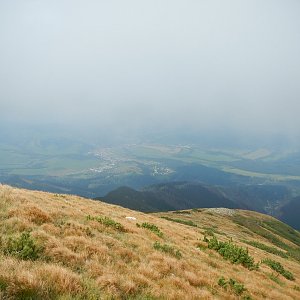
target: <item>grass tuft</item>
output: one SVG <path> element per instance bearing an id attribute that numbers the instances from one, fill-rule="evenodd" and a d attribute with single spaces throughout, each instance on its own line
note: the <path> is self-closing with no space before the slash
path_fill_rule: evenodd
<path id="1" fill-rule="evenodd" d="M 177 249 L 174 248 L 174 247 L 167 244 L 160 244 L 160 243 L 156 241 L 153 246 L 154 249 L 159 251 L 164 252 L 172 256 L 173 256 L 178 259 L 182 258 L 182 256 L 181 252 Z"/>

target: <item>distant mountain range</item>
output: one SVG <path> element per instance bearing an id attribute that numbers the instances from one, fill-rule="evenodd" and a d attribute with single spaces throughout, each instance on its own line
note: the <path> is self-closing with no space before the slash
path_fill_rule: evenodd
<path id="1" fill-rule="evenodd" d="M 219 186 L 212 186 L 197 182 L 190 182 L 184 181 L 182 182 L 175 182 L 163 183 L 147 186 L 140 190 L 136 190 L 126 186 L 120 187 L 110 192 L 103 197 L 97 197 L 96 199 L 105 202 L 122 206 L 127 208 L 144 212 L 152 212 L 169 211 L 199 208 L 215 208 L 219 207 L 247 209 L 269 214 L 274 216 L 285 222 L 296 229 L 300 230 L 300 221 L 299 217 L 300 209 L 300 197 L 293 198 L 285 186 L 277 185 L 249 185 L 229 186 L 225 187 Z"/>
<path id="2" fill-rule="evenodd" d="M 128 187 L 121 187 L 105 195 L 107 196 L 95 198 L 108 203 L 120 205 L 124 207 L 145 212 L 152 212 L 178 210 L 184 209 L 220 207 L 233 208 L 245 208 L 245 206 L 240 205 L 225 197 L 215 188 L 211 187 L 207 187 L 199 183 L 183 182 L 173 182 L 169 183 L 159 184 L 149 186 L 140 191 L 138 191 Z"/>

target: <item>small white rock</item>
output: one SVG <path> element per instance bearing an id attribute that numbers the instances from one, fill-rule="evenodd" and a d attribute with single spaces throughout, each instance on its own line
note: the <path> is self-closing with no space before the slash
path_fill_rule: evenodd
<path id="1" fill-rule="evenodd" d="M 127 220 L 136 220 L 136 218 L 134 217 L 126 217 Z"/>

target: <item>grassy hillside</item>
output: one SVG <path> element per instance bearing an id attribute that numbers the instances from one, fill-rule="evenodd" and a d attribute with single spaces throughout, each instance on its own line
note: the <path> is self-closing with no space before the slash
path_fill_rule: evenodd
<path id="1" fill-rule="evenodd" d="M 6 186 L 0 186 L 0 228 L 1 232 L 0 249 L 0 299 L 248 299 L 300 299 L 299 233 L 275 219 L 253 212 L 219 209 L 208 209 L 152 214 L 145 214 L 116 206 L 77 197 L 16 189 Z M 125 217 L 135 217 L 135 221 Z"/>

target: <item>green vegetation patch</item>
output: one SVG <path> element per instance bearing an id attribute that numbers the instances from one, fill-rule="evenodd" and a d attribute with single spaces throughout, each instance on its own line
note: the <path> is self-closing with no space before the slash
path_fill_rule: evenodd
<path id="1" fill-rule="evenodd" d="M 282 222 L 275 220 L 268 220 L 262 222 L 262 226 L 272 232 L 290 241 L 299 246 L 300 246 L 300 236 L 299 232 L 298 232 L 288 225 Z"/>
<path id="2" fill-rule="evenodd" d="M 245 227 L 254 233 L 259 235 L 265 238 L 275 245 L 283 249 L 287 246 L 287 245 L 267 230 L 262 227 L 262 221 L 256 219 L 244 217 L 239 215 L 233 217 L 233 221 L 238 224 Z"/>
<path id="3" fill-rule="evenodd" d="M 298 233 L 293 229 L 287 225 L 281 222 L 277 221 L 262 221 L 257 219 L 244 217 L 240 215 L 233 216 L 233 221 L 238 224 L 245 227 L 254 233 L 259 235 L 266 239 L 271 243 L 280 248 L 287 251 L 287 255 L 291 257 L 300 262 L 300 248 L 293 247 L 285 243 L 274 235 L 273 233 L 275 233 L 282 237 L 287 239 L 294 243 L 298 244 Z M 270 228 L 271 224 L 274 224 L 275 230 Z"/>
<path id="4" fill-rule="evenodd" d="M 300 292 L 300 286 L 295 285 L 293 288 L 295 290 Z"/>
<path id="5" fill-rule="evenodd" d="M 228 287 L 237 295 L 241 295 L 244 291 L 245 293 L 246 289 L 244 285 L 231 278 L 228 280 L 227 280 L 222 276 L 218 281 L 218 285 L 225 289 L 227 289 Z"/>
<path id="6" fill-rule="evenodd" d="M 146 223 L 142 223 L 141 225 L 137 223 L 136 225 L 137 227 L 141 227 L 147 229 L 151 231 L 158 236 L 161 237 L 163 236 L 163 234 L 159 228 L 155 225 L 150 223 L 144 222 Z"/>
<path id="7" fill-rule="evenodd" d="M 110 218 L 105 216 L 103 217 L 93 217 L 89 215 L 87 216 L 87 220 L 89 220 L 96 221 L 107 227 L 110 227 L 118 231 L 122 232 L 126 232 L 126 230 L 122 224 L 117 222 Z"/>
<path id="8" fill-rule="evenodd" d="M 257 248 L 265 251 L 272 254 L 279 256 L 283 258 L 288 258 L 288 255 L 284 252 L 274 247 L 269 246 L 259 242 L 255 241 L 250 241 L 244 240 L 241 242 L 243 242 L 249 245 L 253 246 Z"/>
<path id="9" fill-rule="evenodd" d="M 254 262 L 254 258 L 249 255 L 248 251 L 249 250 L 242 247 L 240 247 L 232 243 L 232 241 L 225 242 L 219 241 L 217 239 L 214 235 L 210 240 L 205 237 L 204 236 L 204 240 L 208 243 L 208 248 L 216 251 L 227 260 L 234 264 L 240 264 L 249 269 L 250 270 L 257 270 L 259 266 L 258 264 Z"/>
<path id="10" fill-rule="evenodd" d="M 275 271 L 283 276 L 287 279 L 292 281 L 295 280 L 294 275 L 289 271 L 285 270 L 281 263 L 270 259 L 264 259 L 266 260 L 262 260 L 262 264 L 263 263 L 267 265 Z"/>
<path id="11" fill-rule="evenodd" d="M 186 210 L 187 211 L 174 211 L 171 213 L 176 214 L 191 214 L 191 212 Z"/>
<path id="12" fill-rule="evenodd" d="M 203 234 L 206 236 L 214 236 L 214 234 L 218 234 L 226 236 L 226 234 L 213 227 L 201 227 L 206 231 Z"/>
<path id="13" fill-rule="evenodd" d="M 287 250 L 287 254 L 291 257 L 298 261 L 299 263 L 300 261 L 300 248 L 293 248 L 288 246 L 286 249 Z"/>
<path id="14" fill-rule="evenodd" d="M 269 278 L 276 283 L 281 286 L 284 286 L 284 284 L 278 277 L 279 274 L 275 275 L 272 273 L 269 275 L 268 276 Z"/>
<path id="15" fill-rule="evenodd" d="M 194 227 L 197 227 L 197 223 L 196 225 L 193 221 L 189 220 L 176 219 L 165 216 L 162 216 L 164 217 L 160 217 L 169 221 L 170 221 L 186 225 Z"/>
<path id="16" fill-rule="evenodd" d="M 4 291 L 8 286 L 8 284 L 4 279 L 0 277 L 0 291 Z"/>
<path id="17" fill-rule="evenodd" d="M 39 258 L 41 253 L 43 250 L 31 236 L 29 232 L 23 232 L 22 234 L 16 237 L 11 237 L 8 239 L 4 248 L 4 254 L 14 256 L 20 259 L 27 260 L 35 260 Z"/>
<path id="18" fill-rule="evenodd" d="M 177 249 L 174 248 L 174 247 L 167 244 L 160 244 L 160 243 L 156 241 L 153 246 L 154 249 L 159 251 L 164 252 L 172 256 L 173 256 L 178 259 L 182 258 L 182 256 L 181 252 Z"/>
<path id="19" fill-rule="evenodd" d="M 206 229 L 203 233 L 204 235 L 205 236 L 214 236 L 215 234 L 214 235 L 215 231 L 211 228 Z"/>

